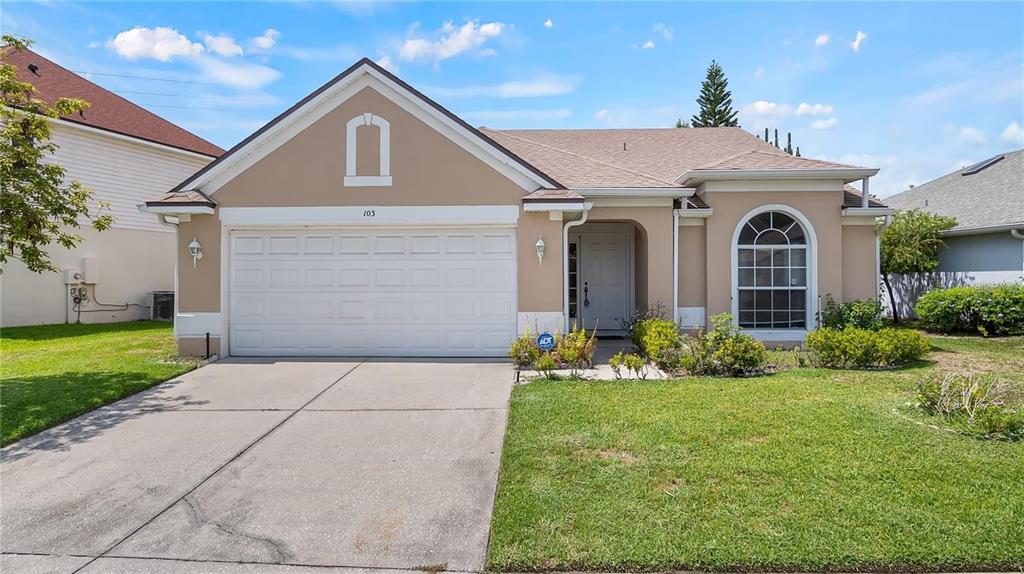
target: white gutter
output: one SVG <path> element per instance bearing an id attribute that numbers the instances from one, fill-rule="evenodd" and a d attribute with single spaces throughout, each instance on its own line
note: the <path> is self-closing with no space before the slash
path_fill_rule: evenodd
<path id="1" fill-rule="evenodd" d="M 709 217 L 713 214 L 713 208 L 687 208 L 678 210 L 680 217 L 690 219 L 705 219 Z"/>
<path id="2" fill-rule="evenodd" d="M 523 210 L 526 212 L 566 211 L 579 211 L 589 209 L 589 205 L 582 201 L 572 202 L 563 202 L 545 201 L 530 202 L 528 201 L 523 203 Z"/>
<path id="3" fill-rule="evenodd" d="M 581 225 L 586 222 L 592 204 L 588 203 L 582 212 L 580 219 L 566 222 L 563 226 L 562 248 L 563 262 L 563 269 L 562 273 L 563 285 L 563 306 L 564 332 L 566 333 L 570 330 L 569 315 L 569 289 L 568 274 L 569 260 L 568 237 L 570 228 Z"/>
<path id="4" fill-rule="evenodd" d="M 149 206 L 145 204 L 138 204 L 139 211 L 148 213 L 173 215 L 182 214 L 214 214 L 214 208 L 209 206 L 187 205 L 176 205 L 172 204 L 156 206 Z"/>
<path id="5" fill-rule="evenodd" d="M 842 216 L 889 216 L 893 214 L 895 210 L 891 208 L 883 207 L 871 207 L 867 208 L 861 207 L 844 207 L 842 210 Z"/>
<path id="6" fill-rule="evenodd" d="M 634 188 L 574 188 L 570 190 L 590 198 L 604 198 L 608 197 L 623 198 L 663 198 L 680 199 L 693 196 L 696 192 L 696 188 L 673 187 L 665 188 L 632 187 Z"/>
<path id="7" fill-rule="evenodd" d="M 679 306 L 679 225 L 680 209 L 673 209 L 673 229 L 672 233 L 673 239 L 673 244 L 672 248 L 673 256 L 673 291 L 672 295 L 673 305 L 673 322 L 679 322 L 678 310 Z"/>
<path id="8" fill-rule="evenodd" d="M 955 229 L 939 233 L 940 236 L 947 236 L 970 235 L 1010 231 L 1011 233 L 1024 227 L 1024 223 L 1013 223 L 993 226 Z"/>
<path id="9" fill-rule="evenodd" d="M 811 168 L 789 169 L 757 169 L 743 170 L 723 169 L 719 170 L 709 169 L 687 170 L 676 181 L 677 183 L 690 182 L 700 182 L 716 180 L 751 180 L 822 179 L 842 179 L 847 183 L 876 175 L 879 170 L 875 168 Z"/>

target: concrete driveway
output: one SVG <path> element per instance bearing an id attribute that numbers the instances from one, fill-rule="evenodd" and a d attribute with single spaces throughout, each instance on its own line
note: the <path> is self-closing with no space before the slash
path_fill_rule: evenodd
<path id="1" fill-rule="evenodd" d="M 229 360 L 216 363 L 0 450 L 0 570 L 7 572 L 314 572 L 341 569 L 366 569 L 479 571 L 483 569 L 513 371 L 507 364 L 482 362 L 294 360 Z"/>

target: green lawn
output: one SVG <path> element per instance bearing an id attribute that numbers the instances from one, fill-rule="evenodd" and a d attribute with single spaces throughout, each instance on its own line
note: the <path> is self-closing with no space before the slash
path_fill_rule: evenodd
<path id="1" fill-rule="evenodd" d="M 134 322 L 94 325 L 75 324 L 4 328 L 0 333 L 0 444 L 5 445 L 192 369 L 198 364 L 198 359 L 177 359 L 171 324 L 156 322 Z"/>
<path id="2" fill-rule="evenodd" d="M 899 371 L 865 372 L 798 369 L 764 377 L 744 379 L 687 378 L 669 382 L 537 382 L 514 388 L 495 510 L 489 557 L 490 570 L 650 570 L 691 569 L 855 570 L 988 569 L 1018 570 L 1024 567 L 1024 443 L 981 441 L 934 426 L 936 421 L 907 406 L 917 379 L 937 369 L 974 364 L 1024 382 L 1024 338 L 994 340 L 936 337 L 931 362 Z"/>

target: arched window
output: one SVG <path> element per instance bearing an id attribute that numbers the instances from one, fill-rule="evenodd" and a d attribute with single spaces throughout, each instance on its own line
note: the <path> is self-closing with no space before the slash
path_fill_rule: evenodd
<path id="1" fill-rule="evenodd" d="M 779 211 L 765 211 L 749 218 L 739 230 L 737 243 L 736 272 L 738 325 L 743 328 L 760 329 L 805 329 L 808 324 L 809 293 L 808 288 L 808 242 L 807 231 L 792 215 Z"/>
<path id="2" fill-rule="evenodd" d="M 390 171 L 390 124 L 386 119 L 371 113 L 364 113 L 350 119 L 346 125 L 346 174 L 344 180 L 344 186 L 390 186 L 392 182 Z M 357 175 L 358 133 L 359 128 L 364 126 L 369 127 L 375 126 L 379 131 L 379 156 L 378 174 Z"/>

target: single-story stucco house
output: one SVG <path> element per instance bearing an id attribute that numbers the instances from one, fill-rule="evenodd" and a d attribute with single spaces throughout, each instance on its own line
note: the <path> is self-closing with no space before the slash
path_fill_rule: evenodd
<path id="1" fill-rule="evenodd" d="M 221 148 L 154 114 L 33 51 L 5 48 L 0 56 L 3 63 L 14 67 L 19 80 L 35 85 L 36 98 L 53 104 L 60 97 L 79 98 L 91 103 L 84 112 L 53 120 L 51 141 L 59 147 L 47 160 L 64 168 L 68 179 L 79 181 L 93 193 L 94 202 L 106 202 L 115 220 L 110 228 L 98 233 L 85 222 L 77 232 L 84 241 L 69 250 L 54 243 L 46 248 L 53 264 L 61 271 L 37 273 L 29 270 L 21 261 L 9 259 L 0 275 L 0 326 L 127 321 L 152 318 L 153 292 L 170 294 L 174 288 L 175 236 L 173 227 L 161 224 L 155 215 L 138 212 L 138 203 L 152 198 L 154 187 L 170 186 L 204 166 L 224 152 Z"/>
<path id="2" fill-rule="evenodd" d="M 687 327 L 703 326 L 713 314 L 731 313 L 740 327 L 767 341 L 801 341 L 814 326 L 820 299 L 827 295 L 842 300 L 877 297 L 878 257 L 875 220 L 890 210 L 845 188 L 848 182 L 867 181 L 877 170 L 791 156 L 739 128 L 588 130 L 493 130 L 473 127 L 366 58 L 321 87 L 172 190 L 140 207 L 178 224 L 178 252 L 176 337 L 182 353 L 203 353 L 207 333 L 214 353 L 237 355 L 340 355 L 503 356 L 515 335 L 528 329 L 563 331 L 575 323 L 613 335 L 638 308 L 659 303 Z"/>
<path id="3" fill-rule="evenodd" d="M 901 314 L 910 315 L 914 304 L 919 296 L 932 288 L 984 284 L 1019 283 L 1024 281 L 1024 149 L 997 155 L 887 198 L 886 204 L 897 210 L 917 209 L 935 214 L 955 217 L 958 225 L 942 234 L 946 247 L 939 255 L 939 266 L 934 273 L 894 277 L 893 288 Z"/>

